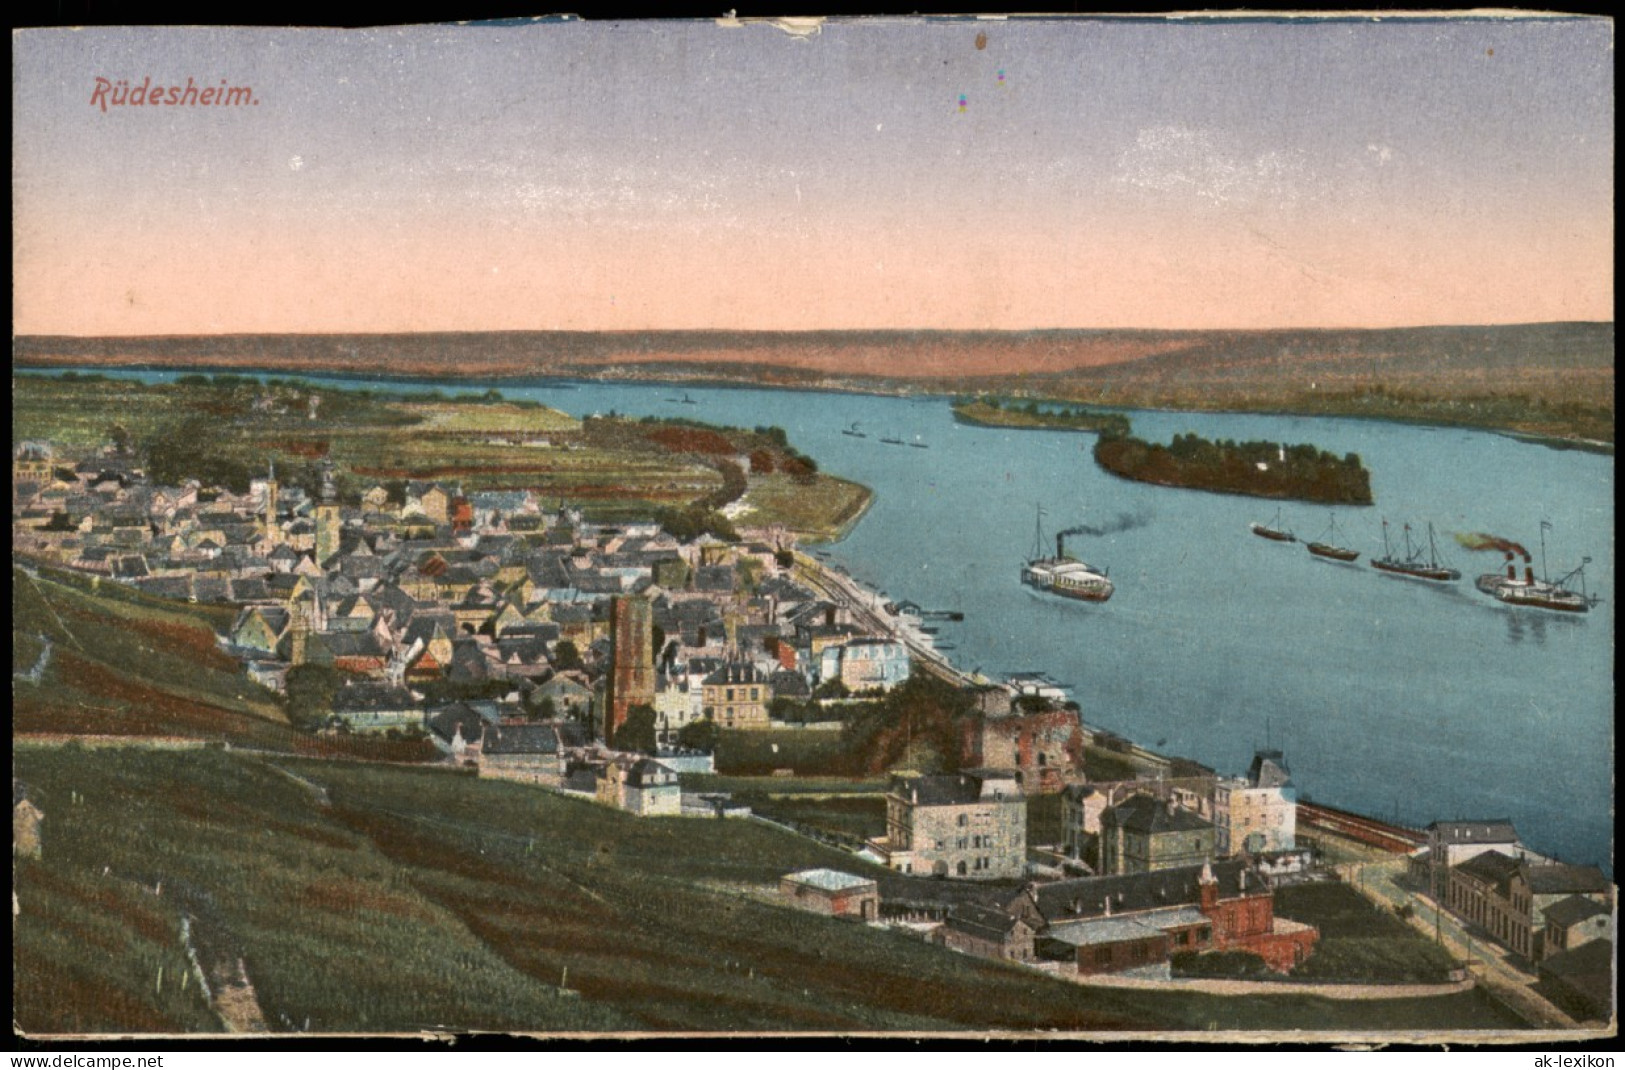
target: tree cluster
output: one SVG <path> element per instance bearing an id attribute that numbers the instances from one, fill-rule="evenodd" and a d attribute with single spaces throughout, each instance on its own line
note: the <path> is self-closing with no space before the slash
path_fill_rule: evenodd
<path id="1" fill-rule="evenodd" d="M 696 506 L 684 508 L 660 508 L 655 511 L 654 518 L 661 528 L 679 541 L 690 542 L 705 533 L 727 542 L 739 542 L 739 535 L 727 518 L 712 510 Z"/>
<path id="2" fill-rule="evenodd" d="M 1271 442 L 1210 441 L 1194 434 L 1175 435 L 1167 447 L 1130 436 L 1103 436 L 1095 445 L 1094 457 L 1104 469 L 1126 478 L 1159 484 L 1275 498 L 1290 498 L 1327 503 L 1370 504 L 1370 478 L 1357 453 L 1348 453 L 1342 458 L 1308 444 L 1286 446 Z"/>
<path id="3" fill-rule="evenodd" d="M 875 703 L 862 703 L 851 708 L 842 730 L 842 747 L 852 759 L 862 764 L 865 772 L 880 772 L 893 768 L 912 755 L 933 754 L 937 768 L 917 770 L 923 772 L 953 772 L 959 769 L 965 723 L 977 716 L 974 700 L 965 692 L 929 674 L 916 673 Z"/>
<path id="4" fill-rule="evenodd" d="M 146 467 L 149 478 L 157 484 L 179 485 L 195 478 L 205 485 L 222 486 L 239 495 L 248 491 L 253 474 L 248 465 L 222 448 L 219 422 L 211 416 L 198 413 L 158 429 L 148 443 Z"/>
<path id="5" fill-rule="evenodd" d="M 285 706 L 289 721 L 294 727 L 310 731 L 324 726 L 331 717 L 333 698 L 343 679 L 343 674 L 332 666 L 308 663 L 292 666 L 285 676 Z"/>
<path id="6" fill-rule="evenodd" d="M 657 751 L 656 711 L 648 704 L 634 704 L 628 710 L 626 719 L 615 731 L 611 746 L 618 750 L 653 754 Z"/>
<path id="7" fill-rule="evenodd" d="M 686 749 L 711 753 L 715 751 L 720 734 L 718 726 L 709 717 L 687 723 L 679 729 L 677 740 L 679 746 Z"/>

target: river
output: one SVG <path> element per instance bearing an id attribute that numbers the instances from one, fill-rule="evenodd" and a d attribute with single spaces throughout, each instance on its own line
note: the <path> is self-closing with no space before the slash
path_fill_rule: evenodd
<path id="1" fill-rule="evenodd" d="M 1248 533 L 1248 522 L 1272 520 L 1277 503 L 1126 482 L 1097 469 L 1090 434 L 981 428 L 954 423 L 947 400 L 650 384 L 542 383 L 500 387 L 508 397 L 534 399 L 579 416 L 597 412 L 684 417 L 723 425 L 778 425 L 826 471 L 866 483 L 878 494 L 869 514 L 828 555 L 861 580 L 927 608 L 961 610 L 963 623 L 943 623 L 939 637 L 959 666 L 995 674 L 1038 669 L 1071 686 L 1088 722 L 1233 774 L 1245 770 L 1255 745 L 1282 748 L 1303 796 L 1419 826 L 1437 818 L 1511 818 L 1531 848 L 1612 871 L 1614 478 L 1612 456 L 1549 449 L 1491 433 L 1342 419 L 1156 412 L 1131 412 L 1136 435 L 1160 442 L 1187 431 L 1210 437 L 1309 443 L 1335 453 L 1358 452 L 1371 472 L 1375 506 L 1339 508 L 1337 524 L 1363 557 L 1352 566 L 1310 557 L 1299 544 L 1272 543 Z M 1473 577 L 1501 566 L 1501 555 L 1462 550 L 1453 532 L 1490 532 L 1539 550 L 1541 518 L 1551 521 L 1546 554 L 1554 578 L 1589 556 L 1588 587 L 1608 599 L 1584 616 L 1504 607 L 1475 590 Z M 1046 532 L 1077 525 L 1125 530 L 1068 539 L 1068 550 L 1110 571 L 1117 593 L 1103 606 L 1068 603 L 1021 587 L 1017 570 L 1033 546 L 1035 513 L 1041 502 Z M 1382 517 L 1397 542 L 1407 521 L 1422 540 L 1431 521 L 1442 553 L 1464 576 L 1457 584 L 1437 585 L 1379 574 L 1365 563 L 1381 544 Z M 1304 538 L 1317 538 L 1330 520 L 1327 508 L 1286 502 L 1281 520 Z M 391 390 L 485 389 L 490 383 L 391 384 Z M 882 444 L 881 436 L 923 442 L 925 449 Z M 174 378 L 169 372 L 125 373 L 151 382 Z"/>

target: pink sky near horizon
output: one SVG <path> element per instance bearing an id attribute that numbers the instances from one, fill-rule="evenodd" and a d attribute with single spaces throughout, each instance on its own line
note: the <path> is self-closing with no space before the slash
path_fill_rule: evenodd
<path id="1" fill-rule="evenodd" d="M 703 56 L 707 27 L 661 30 L 634 41 L 586 26 L 541 40 L 572 59 L 567 76 L 536 75 L 537 114 L 528 100 L 478 115 L 479 92 L 512 86 L 497 74 L 539 39 L 464 28 L 318 38 L 269 62 L 256 34 L 117 31 L 91 62 L 84 38 L 26 35 L 14 41 L 14 331 L 23 334 L 104 335 L 467 330 L 1211 328 L 1372 327 L 1613 319 L 1612 92 L 1609 56 L 1579 52 L 1550 25 L 1453 28 L 1465 43 L 1423 84 L 1413 58 L 1435 44 L 1393 36 L 1392 85 L 1372 87 L 1363 27 L 1315 36 L 1224 32 L 1234 55 L 1143 101 L 1107 75 L 1086 86 L 1077 59 L 1121 60 L 1113 29 L 991 27 L 1002 52 L 989 58 L 960 40 L 976 27 L 904 26 L 888 34 L 831 27 L 805 47 L 733 34 Z M 105 114 L 85 105 L 87 69 L 156 70 L 162 55 L 173 70 L 241 67 L 262 104 L 225 114 L 165 109 Z M 653 47 L 697 104 L 653 100 L 646 130 L 633 85 L 583 75 L 580 55 Z M 1298 111 L 1281 111 L 1279 82 L 1305 78 L 1300 64 L 1260 73 L 1248 63 L 1263 54 L 1285 64 L 1295 46 L 1331 57 Z M 427 76 L 399 71 L 403 48 L 420 71 L 461 74 L 468 86 L 403 101 Z M 853 82 L 856 68 L 893 93 L 826 92 L 804 108 L 796 94 Z M 1419 84 L 1443 99 L 1441 116 L 1396 110 L 1393 94 L 1415 103 Z M 884 74 L 872 69 L 907 46 L 930 55 Z M 1072 112 L 1108 90 L 1125 96 L 1097 116 Z M 1481 71 L 1496 47 L 1510 57 L 1505 80 Z M 961 114 L 951 86 L 980 85 Z M 1568 24 L 1562 32 L 1594 45 L 1589 26 Z M 575 99 L 569 77 L 603 98 Z M 667 56 L 662 33 L 690 40 Z"/>

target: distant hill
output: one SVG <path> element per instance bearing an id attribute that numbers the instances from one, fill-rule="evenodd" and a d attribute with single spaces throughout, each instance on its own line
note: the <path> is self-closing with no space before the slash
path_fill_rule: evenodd
<path id="1" fill-rule="evenodd" d="M 1324 367 L 1333 370 L 1355 361 L 1406 372 L 1431 368 L 1612 367 L 1614 327 L 1612 323 L 1553 323 L 1546 324 L 1354 330 L 1208 331 L 1107 330 L 739 332 L 735 331 L 513 332 L 102 337 L 22 336 L 13 339 L 14 360 L 21 365 L 66 364 L 254 367 L 284 370 L 387 371 L 403 374 L 545 375 L 588 370 L 606 365 L 735 366 L 918 380 L 1067 374 L 1108 367 L 1161 376 L 1196 373 L 1252 374 L 1263 368 L 1278 373 Z"/>
<path id="2" fill-rule="evenodd" d="M 299 370 L 389 371 L 401 374 L 552 375 L 584 372 L 606 365 L 674 364 L 759 365 L 830 375 L 870 374 L 879 366 L 891 377 L 926 379 L 997 374 L 1011 368 L 1050 373 L 1141 358 L 1199 342 L 1202 332 L 1088 331 L 974 332 L 914 331 L 733 332 L 729 331 L 643 331 L 635 332 L 504 332 L 326 335 L 259 335 L 108 337 L 25 336 L 14 339 L 14 360 L 21 364 L 69 363 L 73 364 L 253 367 Z"/>
<path id="3" fill-rule="evenodd" d="M 1467 425 L 1612 442 L 1614 324 L 1579 322 L 1492 326 L 1252 331 L 1175 331 L 1135 330 L 719 332 L 715 331 L 429 333 L 398 335 L 245 335 L 117 338 L 22 336 L 12 342 L 16 366 L 135 366 L 470 378 L 581 377 L 629 380 L 730 382 L 841 390 L 1019 393 L 1123 405 L 1351 414 Z"/>
<path id="4" fill-rule="evenodd" d="M 1530 369 L 1611 369 L 1613 365 L 1614 326 L 1607 323 L 1552 323 L 1493 327 L 1439 327 L 1351 331 L 1209 332 L 1199 339 L 1127 365 L 1074 370 L 1080 378 L 1176 380 L 1195 377 L 1249 379 L 1264 373 L 1286 377 L 1364 375 L 1373 377 L 1517 372 Z"/>

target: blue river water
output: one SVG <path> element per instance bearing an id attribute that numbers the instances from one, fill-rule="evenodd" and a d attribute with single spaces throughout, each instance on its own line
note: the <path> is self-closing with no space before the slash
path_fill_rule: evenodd
<path id="1" fill-rule="evenodd" d="M 1159 412 L 1131 412 L 1136 435 L 1165 442 L 1177 433 L 1312 444 L 1338 454 L 1358 452 L 1371 473 L 1376 506 L 1338 509 L 1337 524 L 1362 557 L 1352 565 L 1311 558 L 1300 544 L 1273 543 L 1250 534 L 1247 524 L 1275 518 L 1277 502 L 1125 482 L 1093 463 L 1090 434 L 977 428 L 954 423 L 947 400 L 670 385 L 546 382 L 500 389 L 581 416 L 595 412 L 686 417 L 724 425 L 778 425 L 826 471 L 865 483 L 878 495 L 869 513 L 841 543 L 826 548 L 831 560 L 896 599 L 965 613 L 963 623 L 943 623 L 938 637 L 958 665 L 992 674 L 1040 670 L 1071 686 L 1088 722 L 1233 774 L 1244 770 L 1256 745 L 1282 748 L 1301 792 L 1308 798 L 1417 825 L 1439 818 L 1511 818 L 1531 848 L 1612 870 L 1614 480 L 1613 457 L 1541 447 L 1491 433 L 1340 419 Z M 1474 589 L 1473 577 L 1501 567 L 1500 553 L 1469 553 L 1452 538 L 1456 532 L 1488 532 L 1530 546 L 1540 571 L 1540 520 L 1550 520 L 1546 554 L 1554 579 L 1589 557 L 1587 588 L 1606 600 L 1583 616 L 1505 607 Z M 1110 571 L 1117 593 L 1101 606 L 1065 602 L 1020 586 L 1018 567 L 1031 553 L 1038 505 L 1048 534 L 1075 524 L 1123 531 L 1068 539 L 1068 550 Z M 1432 523 L 1442 555 L 1464 574 L 1459 583 L 1438 585 L 1380 574 L 1366 563 L 1381 547 L 1384 516 L 1397 543 L 1407 522 L 1420 540 Z M 1285 502 L 1280 520 L 1308 540 L 1325 531 L 1331 514 L 1325 507 Z M 491 383 L 389 383 L 391 391 L 486 389 Z M 924 449 L 882 444 L 881 436 L 925 443 Z M 141 371 L 130 376 L 160 382 L 173 374 Z M 369 380 L 334 380 L 334 386 L 378 386 Z"/>

